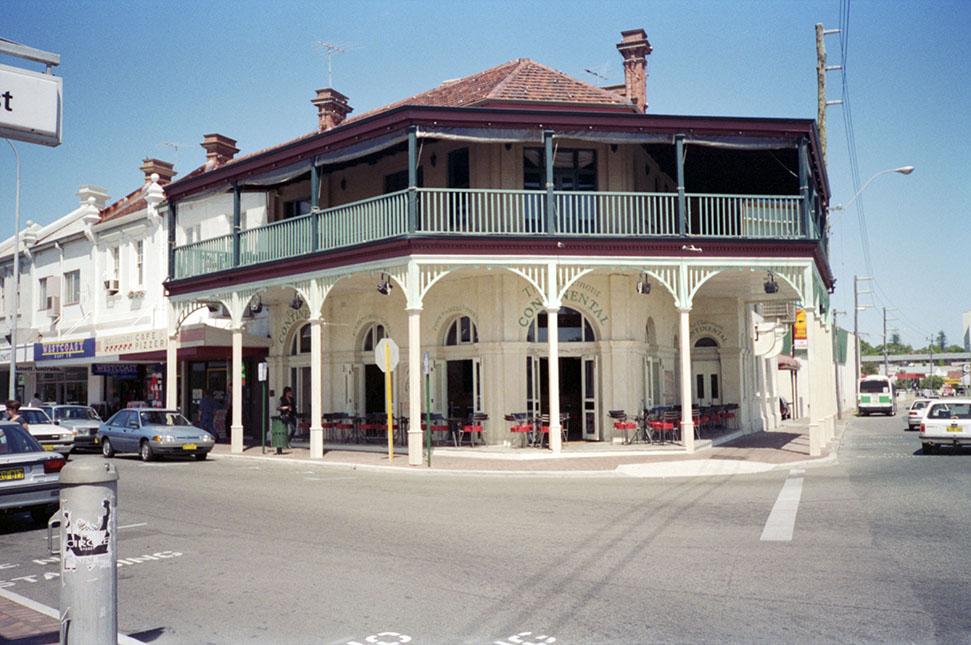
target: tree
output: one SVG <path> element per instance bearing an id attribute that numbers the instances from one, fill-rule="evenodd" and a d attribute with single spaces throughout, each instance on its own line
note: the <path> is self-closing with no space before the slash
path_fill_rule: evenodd
<path id="1" fill-rule="evenodd" d="M 940 376 L 933 375 L 924 378 L 920 380 L 919 387 L 923 389 L 939 390 L 944 384 L 944 379 Z"/>
<path id="2" fill-rule="evenodd" d="M 875 363 L 861 363 L 861 376 L 868 376 L 877 374 L 878 370 L 878 365 Z"/>

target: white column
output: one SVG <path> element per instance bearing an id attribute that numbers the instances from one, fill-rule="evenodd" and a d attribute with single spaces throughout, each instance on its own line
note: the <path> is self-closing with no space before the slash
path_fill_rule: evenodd
<path id="1" fill-rule="evenodd" d="M 322 459 L 323 455 L 322 400 L 322 348 L 321 335 L 322 327 L 320 317 L 310 319 L 311 331 L 311 409 L 310 432 L 310 458 L 315 459 Z"/>
<path id="2" fill-rule="evenodd" d="M 420 320 L 421 308 L 407 308 L 408 320 L 408 415 L 409 422 L 408 431 L 408 455 L 409 465 L 420 466 L 423 460 L 422 432 L 421 427 L 421 409 L 422 393 L 421 388 L 422 366 L 420 330 Z"/>
<path id="3" fill-rule="evenodd" d="M 177 358 L 178 340 L 178 331 L 176 334 L 169 336 L 167 340 L 166 351 L 166 389 L 165 404 L 166 408 L 174 410 L 177 409 L 178 401 L 177 397 L 178 389 L 178 362 Z"/>
<path id="4" fill-rule="evenodd" d="M 682 440 L 686 449 L 689 453 L 694 451 L 694 428 L 692 414 L 692 373 L 690 343 L 690 307 L 686 308 L 679 308 L 680 319 L 679 336 L 679 352 L 681 371 L 680 397 L 682 406 L 681 427 Z"/>
<path id="5" fill-rule="evenodd" d="M 548 351 L 548 365 L 549 415 L 550 419 L 549 426 L 549 443 L 551 450 L 555 453 L 560 453 L 562 447 L 561 443 L 560 404 L 558 358 L 558 315 L 559 307 L 548 307 L 547 311 Z"/>
<path id="6" fill-rule="evenodd" d="M 241 327 L 232 329 L 232 411 L 231 434 L 231 453 L 243 453 L 242 397 L 242 373 L 243 369 L 242 358 L 242 335 L 243 331 Z"/>

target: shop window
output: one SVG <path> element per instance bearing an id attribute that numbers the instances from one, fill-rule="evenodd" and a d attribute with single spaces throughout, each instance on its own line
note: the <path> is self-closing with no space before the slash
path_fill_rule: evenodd
<path id="1" fill-rule="evenodd" d="M 135 244 L 135 285 L 140 288 L 144 283 L 144 240 L 138 240 Z"/>
<path id="2" fill-rule="evenodd" d="M 451 346 L 477 343 L 478 339 L 477 328 L 473 321 L 467 316 L 461 316 L 450 325 L 446 334 L 445 343 L 446 346 Z"/>
<path id="3" fill-rule="evenodd" d="M 310 352 L 311 340 L 311 324 L 303 324 L 298 333 L 294 334 L 291 346 L 291 355 L 296 355 Z"/>
<path id="4" fill-rule="evenodd" d="M 380 324 L 374 324 L 365 332 L 362 343 L 362 350 L 365 352 L 373 352 L 374 348 L 381 339 L 385 338 L 386 334 L 384 326 Z"/>
<path id="5" fill-rule="evenodd" d="M 694 347 L 699 348 L 717 348 L 718 346 L 717 342 L 713 338 L 709 337 L 703 337 L 698 339 L 694 345 Z"/>
<path id="6" fill-rule="evenodd" d="M 46 277 L 38 279 L 38 294 L 39 298 L 38 305 L 38 310 L 43 310 L 47 308 L 48 280 Z"/>
<path id="7" fill-rule="evenodd" d="M 75 305 L 80 303 L 80 270 L 75 270 L 64 274 L 64 305 Z"/>
<path id="8" fill-rule="evenodd" d="M 594 342 L 596 338 L 591 324 L 579 311 L 563 306 L 559 311 L 558 318 L 558 336 L 559 342 Z M 544 312 L 537 315 L 527 332 L 527 342 L 548 342 L 548 315 Z"/>

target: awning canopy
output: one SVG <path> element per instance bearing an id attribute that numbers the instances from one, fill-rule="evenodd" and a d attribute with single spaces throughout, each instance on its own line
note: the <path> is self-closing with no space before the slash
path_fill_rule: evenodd
<path id="1" fill-rule="evenodd" d="M 801 364 L 799 360 L 791 356 L 784 354 L 780 354 L 778 357 L 778 370 L 786 370 L 795 371 L 800 369 Z"/>

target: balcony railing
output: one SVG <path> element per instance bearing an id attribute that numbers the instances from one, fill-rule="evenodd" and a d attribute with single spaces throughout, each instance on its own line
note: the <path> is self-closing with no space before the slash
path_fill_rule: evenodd
<path id="1" fill-rule="evenodd" d="M 409 235 L 408 190 L 404 190 L 265 225 L 239 233 L 239 266 L 246 266 Z M 421 188 L 417 190 L 415 235 L 507 236 L 547 234 L 547 192 L 531 190 Z M 681 234 L 677 193 L 591 192 L 555 191 L 553 196 L 552 234 L 564 236 L 610 237 L 669 237 Z M 801 199 L 797 196 L 690 194 L 685 195 L 685 235 L 696 237 L 771 239 L 800 239 L 806 237 L 801 217 Z M 233 267 L 233 235 L 223 236 L 175 248 L 175 278 L 185 278 L 228 269 Z M 816 226 L 810 217 L 810 238 L 817 238 Z"/>

